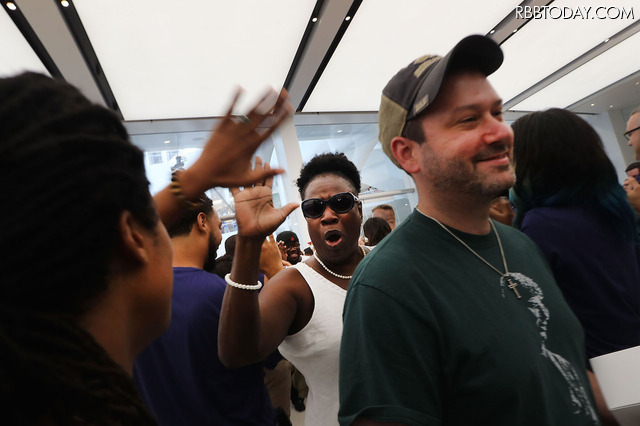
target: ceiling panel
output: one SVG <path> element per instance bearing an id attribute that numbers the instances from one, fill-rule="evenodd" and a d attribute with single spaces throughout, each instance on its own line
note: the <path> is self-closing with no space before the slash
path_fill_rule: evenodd
<path id="1" fill-rule="evenodd" d="M 223 115 L 237 86 L 242 86 L 250 95 L 241 100 L 237 109 L 243 112 L 267 86 L 282 87 L 315 5 L 316 0 L 236 0 L 227 2 L 188 0 L 179 2 L 166 0 L 73 0 L 74 4 L 121 110 L 125 120 L 143 120 L 218 116 Z"/>
<path id="2" fill-rule="evenodd" d="M 32 71 L 50 75 L 46 68 L 16 26 L 8 14 L 13 12 L 9 11 L 3 10 L 0 13 L 0 40 L 3 40 L 0 44 L 0 78 L 17 74 L 26 71 Z"/>
<path id="3" fill-rule="evenodd" d="M 494 87 L 506 103 L 513 98 L 595 47 L 602 44 L 612 36 L 638 21 L 637 16 L 628 14 L 638 4 L 638 0 L 610 0 L 606 2 L 587 0 L 555 0 L 546 11 L 546 19 L 532 19 L 515 34 L 502 44 L 505 60 L 502 66 L 489 78 Z"/>
<path id="4" fill-rule="evenodd" d="M 640 32 L 638 32 L 551 84 L 511 108 L 513 110 L 533 111 L 553 107 L 565 108 L 575 103 L 597 91 L 635 73 L 640 67 L 640 61 L 637 56 L 640 51 Z"/>
<path id="5" fill-rule="evenodd" d="M 494 0 L 488 8 L 487 3 L 475 0 L 458 0 L 442 2 L 419 0 L 364 0 L 303 109 L 304 112 L 375 111 L 379 108 L 381 90 L 396 72 L 417 57 L 430 53 L 444 55 L 462 38 L 471 34 L 486 34 L 518 5 L 521 1 L 505 0 Z"/>

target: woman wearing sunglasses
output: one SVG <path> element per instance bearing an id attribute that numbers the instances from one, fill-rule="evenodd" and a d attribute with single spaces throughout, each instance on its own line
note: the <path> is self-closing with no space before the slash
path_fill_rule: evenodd
<path id="1" fill-rule="evenodd" d="M 305 421 L 306 425 L 337 425 L 338 397 L 338 363 L 342 325 L 342 313 L 347 287 L 354 271 L 367 252 L 358 242 L 362 220 L 362 208 L 357 196 L 360 190 L 360 177 L 356 166 L 343 153 L 318 155 L 303 167 L 297 183 L 302 200 L 301 209 L 307 221 L 308 231 L 316 251 L 312 257 L 280 272 L 272 278 L 258 296 L 256 291 L 230 286 L 226 289 L 221 315 L 219 337 L 219 355 L 223 363 L 231 368 L 251 364 L 263 359 L 277 348 L 306 378 L 309 388 Z M 238 245 L 244 238 L 239 235 Z"/>

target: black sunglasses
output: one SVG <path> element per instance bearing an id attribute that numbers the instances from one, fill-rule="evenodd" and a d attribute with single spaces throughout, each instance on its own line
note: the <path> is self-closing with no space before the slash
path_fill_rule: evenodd
<path id="1" fill-rule="evenodd" d="M 355 203 L 359 201 L 357 197 L 351 193 L 347 192 L 343 192 L 332 196 L 328 200 L 324 200 L 317 198 L 313 198 L 305 200 L 301 203 L 301 208 L 304 216 L 307 218 L 313 219 L 321 217 L 324 212 L 327 205 L 336 213 L 341 214 L 347 213 L 353 209 Z"/>

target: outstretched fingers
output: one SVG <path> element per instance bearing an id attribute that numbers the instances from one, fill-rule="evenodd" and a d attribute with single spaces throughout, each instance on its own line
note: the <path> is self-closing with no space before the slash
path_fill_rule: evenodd
<path id="1" fill-rule="evenodd" d="M 231 103 L 226 112 L 224 118 L 223 116 L 223 121 L 230 118 L 232 114 L 236 104 L 243 91 L 244 91 L 242 87 L 238 86 L 235 93 Z"/>
<path id="2" fill-rule="evenodd" d="M 283 88 L 273 109 L 274 121 L 268 128 L 261 136 L 261 139 L 264 140 L 270 136 L 280 125 L 283 121 L 290 117 L 293 113 L 293 107 L 289 101 L 288 92 Z"/>
<path id="3" fill-rule="evenodd" d="M 272 99 L 275 94 L 275 89 L 269 88 L 260 99 L 247 114 L 247 116 L 251 121 L 251 126 L 248 126 L 254 128 L 258 126 L 271 111 L 274 108 L 266 106 L 270 99 Z"/>

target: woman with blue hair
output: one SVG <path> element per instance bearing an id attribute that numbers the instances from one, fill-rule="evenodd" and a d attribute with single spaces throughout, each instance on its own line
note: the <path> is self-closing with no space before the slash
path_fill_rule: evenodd
<path id="1" fill-rule="evenodd" d="M 512 195 L 516 208 L 515 226 L 535 241 L 545 254 L 566 300 L 582 324 L 585 332 L 586 353 L 589 358 L 640 345 L 640 250 L 635 222 L 635 215 L 619 182 L 613 165 L 606 154 L 600 137 L 588 123 L 573 113 L 560 109 L 549 109 L 524 116 L 513 122 L 516 181 Z"/>

